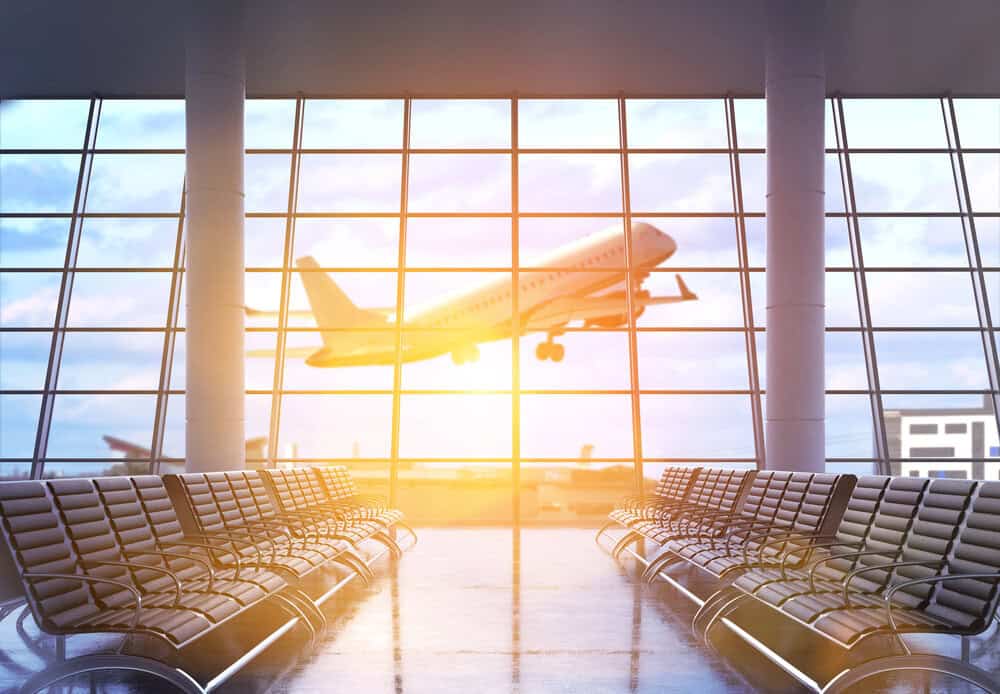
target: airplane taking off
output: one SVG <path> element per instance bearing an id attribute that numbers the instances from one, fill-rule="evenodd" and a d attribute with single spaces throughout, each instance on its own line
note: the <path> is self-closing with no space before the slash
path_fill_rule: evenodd
<path id="1" fill-rule="evenodd" d="M 598 232 L 564 246 L 535 263 L 523 266 L 518 277 L 518 306 L 520 334 L 544 332 L 548 337 L 535 348 L 538 360 L 563 361 L 565 346 L 554 341 L 572 321 L 582 321 L 585 327 L 619 327 L 627 324 L 625 276 L 626 237 L 618 227 Z M 455 364 L 476 361 L 479 356 L 478 344 L 509 338 L 512 334 L 512 283 L 510 274 L 504 274 L 415 310 L 404 318 L 402 337 L 402 362 L 414 362 L 450 353 Z M 395 310 L 358 308 L 310 256 L 296 260 L 314 318 L 322 334 L 322 348 L 286 348 L 286 357 L 304 357 L 306 364 L 316 367 L 332 367 L 394 364 L 396 357 Z M 655 297 L 640 287 L 651 271 L 677 251 L 674 239 L 648 223 L 632 224 L 632 250 L 635 285 L 633 295 L 635 318 L 648 306 L 683 302 L 698 299 L 677 274 L 678 295 Z M 274 350 L 251 350 L 247 356 L 274 356 Z M 247 309 L 248 316 L 262 316 L 274 313 Z"/>

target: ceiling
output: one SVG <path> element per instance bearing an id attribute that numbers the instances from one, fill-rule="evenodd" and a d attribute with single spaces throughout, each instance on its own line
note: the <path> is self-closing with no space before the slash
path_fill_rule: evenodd
<path id="1" fill-rule="evenodd" d="M 247 0 L 247 95 L 432 95 L 443 96 L 628 94 L 633 95 L 762 95 L 765 23 L 762 0 L 425 0 L 421 2 L 290 0 L 286 2 Z M 0 96 L 183 95 L 184 64 L 182 3 L 159 0 L 0 1 Z M 1000 95 L 1000 3 L 993 0 L 830 0 L 826 36 L 828 91 L 848 95 Z"/>

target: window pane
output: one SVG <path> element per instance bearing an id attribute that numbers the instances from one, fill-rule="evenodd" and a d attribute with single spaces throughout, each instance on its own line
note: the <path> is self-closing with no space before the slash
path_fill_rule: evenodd
<path id="1" fill-rule="evenodd" d="M 732 212 L 733 208 L 728 155 L 722 154 L 630 154 L 629 159 L 630 190 L 632 210 L 637 213 L 648 212 Z"/>
<path id="2" fill-rule="evenodd" d="M 685 99 L 627 99 L 626 103 L 628 130 L 628 144 L 630 148 L 728 148 L 726 127 L 725 102 L 720 99 L 689 100 Z"/>
<path id="3" fill-rule="evenodd" d="M 519 146 L 524 148 L 619 148 L 618 101 L 609 99 L 565 99 L 543 100 L 523 99 L 518 102 L 518 128 Z"/>
<path id="4" fill-rule="evenodd" d="M 954 212 L 958 210 L 950 159 L 947 154 L 856 154 L 851 154 L 851 162 L 857 208 L 859 212 L 905 211 L 912 212 Z"/>
<path id="5" fill-rule="evenodd" d="M 300 183 L 298 205 L 298 212 L 399 212 L 401 175 L 401 156 L 396 154 L 340 155 L 308 154 L 301 157 Z"/>
<path id="6" fill-rule="evenodd" d="M 120 149 L 183 149 L 185 145 L 185 109 L 183 100 L 106 99 L 102 102 L 97 144 L 97 148 Z"/>
<path id="7" fill-rule="evenodd" d="M 519 157 L 519 202 L 521 212 L 567 212 L 586 213 L 621 212 L 622 206 L 620 156 L 615 154 L 526 154 Z M 633 187 L 633 201 L 636 192 Z"/>
<path id="8" fill-rule="evenodd" d="M 867 283 L 873 325 L 883 327 L 929 326 L 964 327 L 979 326 L 973 298 L 971 280 L 968 272 L 907 272 L 867 272 Z"/>
<path id="9" fill-rule="evenodd" d="M 155 395 L 133 395 L 110 394 L 106 395 L 58 395 L 55 399 L 52 425 L 47 456 L 57 458 L 103 458 L 109 455 L 107 446 L 102 436 L 106 434 L 126 440 L 146 448 L 150 445 L 155 408 Z"/>
<path id="10" fill-rule="evenodd" d="M 960 137 L 963 148 L 1000 148 L 1000 99 L 957 99 L 954 103 L 959 126 Z"/>
<path id="11" fill-rule="evenodd" d="M 630 389 L 628 338 L 627 332 L 595 332 L 591 333 L 571 332 L 555 338 L 555 342 L 563 346 L 564 356 L 562 362 L 556 363 L 549 359 L 541 360 L 537 357 L 537 348 L 547 339 L 543 334 L 520 340 L 520 366 L 521 388 L 525 390 L 599 390 L 603 389 L 626 390 Z M 601 364 L 601 368 L 595 368 L 595 364 Z M 644 363 L 640 356 L 640 364 Z"/>
<path id="12" fill-rule="evenodd" d="M 748 383 L 745 338 L 742 333 L 638 333 L 640 384 L 643 389 L 697 390 L 722 389 L 745 390 L 749 388 Z M 623 370 L 627 369 L 627 362 L 623 361 Z"/>
<path id="13" fill-rule="evenodd" d="M 552 255 L 565 252 L 567 247 L 589 235 L 618 229 L 624 243 L 624 228 L 622 219 L 600 217 L 588 218 L 528 218 L 519 219 L 519 238 L 520 264 L 521 268 L 537 267 L 542 264 L 550 262 Z M 624 255 L 617 255 L 607 260 L 608 264 L 619 265 L 624 271 L 625 263 Z M 662 226 L 658 220 L 656 224 Z"/>
<path id="14" fill-rule="evenodd" d="M 509 457 L 511 453 L 511 397 L 506 395 L 405 395 L 401 398 L 400 449 L 402 457 L 434 458 L 493 457 Z M 386 435 L 383 441 L 388 442 L 390 436 Z"/>
<path id="15" fill-rule="evenodd" d="M 286 219 L 264 218 L 249 218 L 245 220 L 244 237 L 244 245 L 245 263 L 247 268 L 280 268 L 283 262 L 285 230 L 286 228 Z M 313 220 L 296 220 L 296 234 L 304 222 Z"/>
<path id="16" fill-rule="evenodd" d="M 90 102 L 86 100 L 56 100 L 5 100 L 0 111 L 0 132 L 2 136 L 1 147 L 9 149 L 81 149 L 83 145 Z"/>
<path id="17" fill-rule="evenodd" d="M 633 454 L 630 399 L 628 395 L 524 395 L 521 399 L 521 452 L 524 457 L 559 458 L 577 459 L 585 448 L 595 458 L 630 458 Z"/>
<path id="18" fill-rule="evenodd" d="M 754 456 L 752 425 L 749 397 L 743 395 L 717 395 L 707 396 L 685 395 L 672 396 L 660 395 L 643 395 L 641 401 L 643 456 L 657 458 L 717 457 L 738 458 Z"/>
<path id="19" fill-rule="evenodd" d="M 969 267 L 961 221 L 956 218 L 861 218 L 860 222 L 865 266 L 873 267 Z"/>
<path id="20" fill-rule="evenodd" d="M 245 158 L 245 212 L 287 212 L 288 203 L 290 164 L 290 155 L 280 154 L 247 154 Z"/>
<path id="21" fill-rule="evenodd" d="M 308 275 L 315 277 L 327 275 L 355 307 L 365 313 L 345 312 L 342 307 L 332 306 L 326 310 L 320 308 L 321 314 L 302 322 L 298 317 L 292 325 L 317 325 L 322 328 L 379 327 L 394 315 L 397 284 L 396 272 L 341 272 L 329 273 L 318 269 L 314 274 L 299 270 L 292 275 L 289 308 L 293 311 L 300 312 L 312 309 L 301 280 Z M 274 302 L 266 305 L 276 307 L 279 298 L 275 293 Z M 329 290 L 319 289 L 320 297 Z M 280 282 L 280 274 L 274 280 Z"/>
<path id="22" fill-rule="evenodd" d="M 972 205 L 972 209 L 975 213 L 1000 211 L 1000 155 L 991 154 L 966 153 L 964 157 L 967 178 Z"/>
<path id="23" fill-rule="evenodd" d="M 164 335 L 157 333 L 67 333 L 65 341 L 62 362 L 59 374 L 59 388 L 69 390 L 155 390 L 158 386 Z"/>
<path id="24" fill-rule="evenodd" d="M 827 395 L 825 400 L 826 408 L 826 456 L 834 458 L 871 458 L 874 454 L 874 439 L 870 401 L 868 395 Z"/>
<path id="25" fill-rule="evenodd" d="M 398 262 L 399 218 L 376 219 L 366 218 L 336 218 L 332 219 L 300 219 L 296 221 L 295 236 L 295 257 L 312 256 L 325 265 L 333 267 L 382 268 L 395 268 Z"/>
<path id="26" fill-rule="evenodd" d="M 70 221 L 65 219 L 20 218 L 0 218 L 0 267 L 19 267 L 62 268 L 65 259 L 67 239 Z"/>
<path id="27" fill-rule="evenodd" d="M 426 267 L 509 267 L 511 263 L 511 223 L 509 218 L 412 218 L 407 221 L 406 238 L 407 242 L 406 263 L 408 268 Z"/>
<path id="28" fill-rule="evenodd" d="M 334 100 L 322 100 L 308 99 L 305 105 L 303 139 L 303 148 L 382 148 L 397 149 L 402 147 L 403 125 L 403 102 L 399 100 L 354 99 Z"/>
<path id="29" fill-rule="evenodd" d="M 377 457 L 388 457 L 390 449 L 392 401 L 390 396 L 366 395 L 285 395 L 282 399 L 280 447 L 280 457 L 298 456 L 302 458 Z"/>
<path id="30" fill-rule="evenodd" d="M 247 99 L 245 103 L 245 147 L 250 148 L 289 148 L 293 147 L 295 105 L 295 101 L 290 99 Z"/>
<path id="31" fill-rule="evenodd" d="M 974 332 L 948 333 L 891 332 L 875 334 L 881 388 L 886 389 L 987 389 L 989 385 L 981 336 Z"/>
<path id="32" fill-rule="evenodd" d="M 847 127 L 850 148 L 947 148 L 942 109 L 939 99 L 904 99 L 889 98 L 885 99 L 844 99 L 844 117 Z"/>
<path id="33" fill-rule="evenodd" d="M 175 213 L 179 211 L 184 174 L 184 154 L 100 154 L 94 156 L 92 176 L 87 201 L 87 212 L 122 212 Z"/>
<path id="34" fill-rule="evenodd" d="M 173 265 L 176 248 L 178 219 L 115 219 L 91 218 L 83 221 L 81 229 L 80 244 L 77 267 L 169 267 Z"/>
<path id="35" fill-rule="evenodd" d="M 684 278 L 690 290 L 699 296 L 697 300 L 671 304 L 648 306 L 638 319 L 639 327 L 742 327 L 743 323 L 738 273 L 699 272 L 685 274 Z M 676 296 L 679 292 L 675 275 L 671 272 L 652 272 L 642 286 L 654 297 Z"/>
<path id="36" fill-rule="evenodd" d="M 74 289 L 68 317 L 68 326 L 73 327 L 154 327 L 165 325 L 169 297 L 170 273 L 163 272 L 130 273 L 126 272 L 109 273 L 78 273 L 74 281 Z"/>
<path id="37" fill-rule="evenodd" d="M 285 361 L 284 386 L 286 390 L 391 390 L 393 385 L 393 365 L 395 356 L 396 330 L 372 331 L 356 331 L 342 330 L 331 333 L 328 337 L 332 342 L 333 356 L 341 361 L 332 363 L 327 367 L 317 364 L 306 364 L 307 356 L 321 349 L 324 343 L 320 332 L 288 332 L 286 349 L 291 351 Z M 273 376 L 270 372 L 260 378 L 269 389 Z M 268 335 L 271 350 L 274 346 L 274 335 Z M 273 360 L 267 360 L 268 369 L 273 369 Z"/>
<path id="38" fill-rule="evenodd" d="M 861 332 L 825 332 L 825 380 L 827 390 L 868 390 L 868 384 Z M 760 385 L 764 390 L 767 386 L 767 334 L 759 331 L 756 337 Z"/>
<path id="39" fill-rule="evenodd" d="M 510 191 L 511 173 L 510 157 L 506 155 L 480 154 L 427 154 L 411 156 L 410 161 L 408 209 L 412 212 L 509 212 L 511 205 L 511 195 Z"/>
<path id="40" fill-rule="evenodd" d="M 411 102 L 411 124 L 410 147 L 415 148 L 510 148 L 510 102 L 506 100 L 481 100 L 471 99 L 437 100 L 416 99 Z"/>
<path id="41" fill-rule="evenodd" d="M 0 209 L 5 213 L 72 213 L 80 162 L 80 155 L 45 154 L 40 155 L 0 154 L 0 180 L 4 181 L 0 189 Z"/>
<path id="42" fill-rule="evenodd" d="M 31 458 L 33 453 L 37 425 L 40 409 L 41 395 L 0 395 L 0 457 L 8 457 Z"/>
<path id="43" fill-rule="evenodd" d="M 766 148 L 766 103 L 764 99 L 749 99 L 741 98 L 734 100 L 735 119 L 737 128 L 738 144 L 740 148 Z M 827 130 L 828 138 L 831 134 Z"/>
<path id="44" fill-rule="evenodd" d="M 43 389 L 52 337 L 50 333 L 16 333 L 0 332 L 0 390 L 22 390 Z"/>
<path id="45" fill-rule="evenodd" d="M 53 327 L 61 279 L 61 273 L 18 273 L 0 272 L 0 324 L 4 327 Z"/>
<path id="46" fill-rule="evenodd" d="M 510 337 L 501 333 L 497 340 L 469 341 L 462 332 L 441 330 L 431 331 L 407 330 L 403 337 L 407 353 L 420 352 L 426 347 L 448 350 L 444 354 L 428 359 L 418 359 L 404 364 L 402 372 L 402 388 L 413 390 L 509 390 L 511 386 L 512 358 Z M 470 361 L 466 352 L 473 343 L 478 355 L 474 361 Z M 454 363 L 456 353 L 463 362 L 458 364 Z M 394 336 L 390 345 L 394 346 Z"/>

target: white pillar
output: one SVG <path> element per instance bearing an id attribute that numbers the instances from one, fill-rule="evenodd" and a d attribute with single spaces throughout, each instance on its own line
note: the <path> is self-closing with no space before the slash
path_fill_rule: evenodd
<path id="1" fill-rule="evenodd" d="M 825 86 L 824 42 L 824 1 L 768 0 L 768 39 L 766 57 L 767 166 L 767 250 L 766 467 L 771 469 L 823 472 L 825 465 L 824 341 L 824 108 Z"/>
<path id="2" fill-rule="evenodd" d="M 244 132 L 245 65 L 243 49 L 242 2 L 232 0 L 192 1 L 189 6 L 186 50 L 186 182 L 187 188 L 186 327 L 186 470 L 190 471 L 233 470 L 245 467 L 244 382 Z"/>

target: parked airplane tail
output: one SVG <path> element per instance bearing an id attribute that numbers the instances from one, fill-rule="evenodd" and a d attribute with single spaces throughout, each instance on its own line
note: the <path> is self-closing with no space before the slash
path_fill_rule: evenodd
<path id="1" fill-rule="evenodd" d="M 299 273 L 314 317 L 320 328 L 374 327 L 386 324 L 386 316 L 384 312 L 362 309 L 356 306 L 327 273 L 318 270 L 319 265 L 311 255 L 297 259 L 296 263 L 299 269 L 304 271 Z M 335 333 L 323 332 L 323 340 L 329 347 Z"/>

